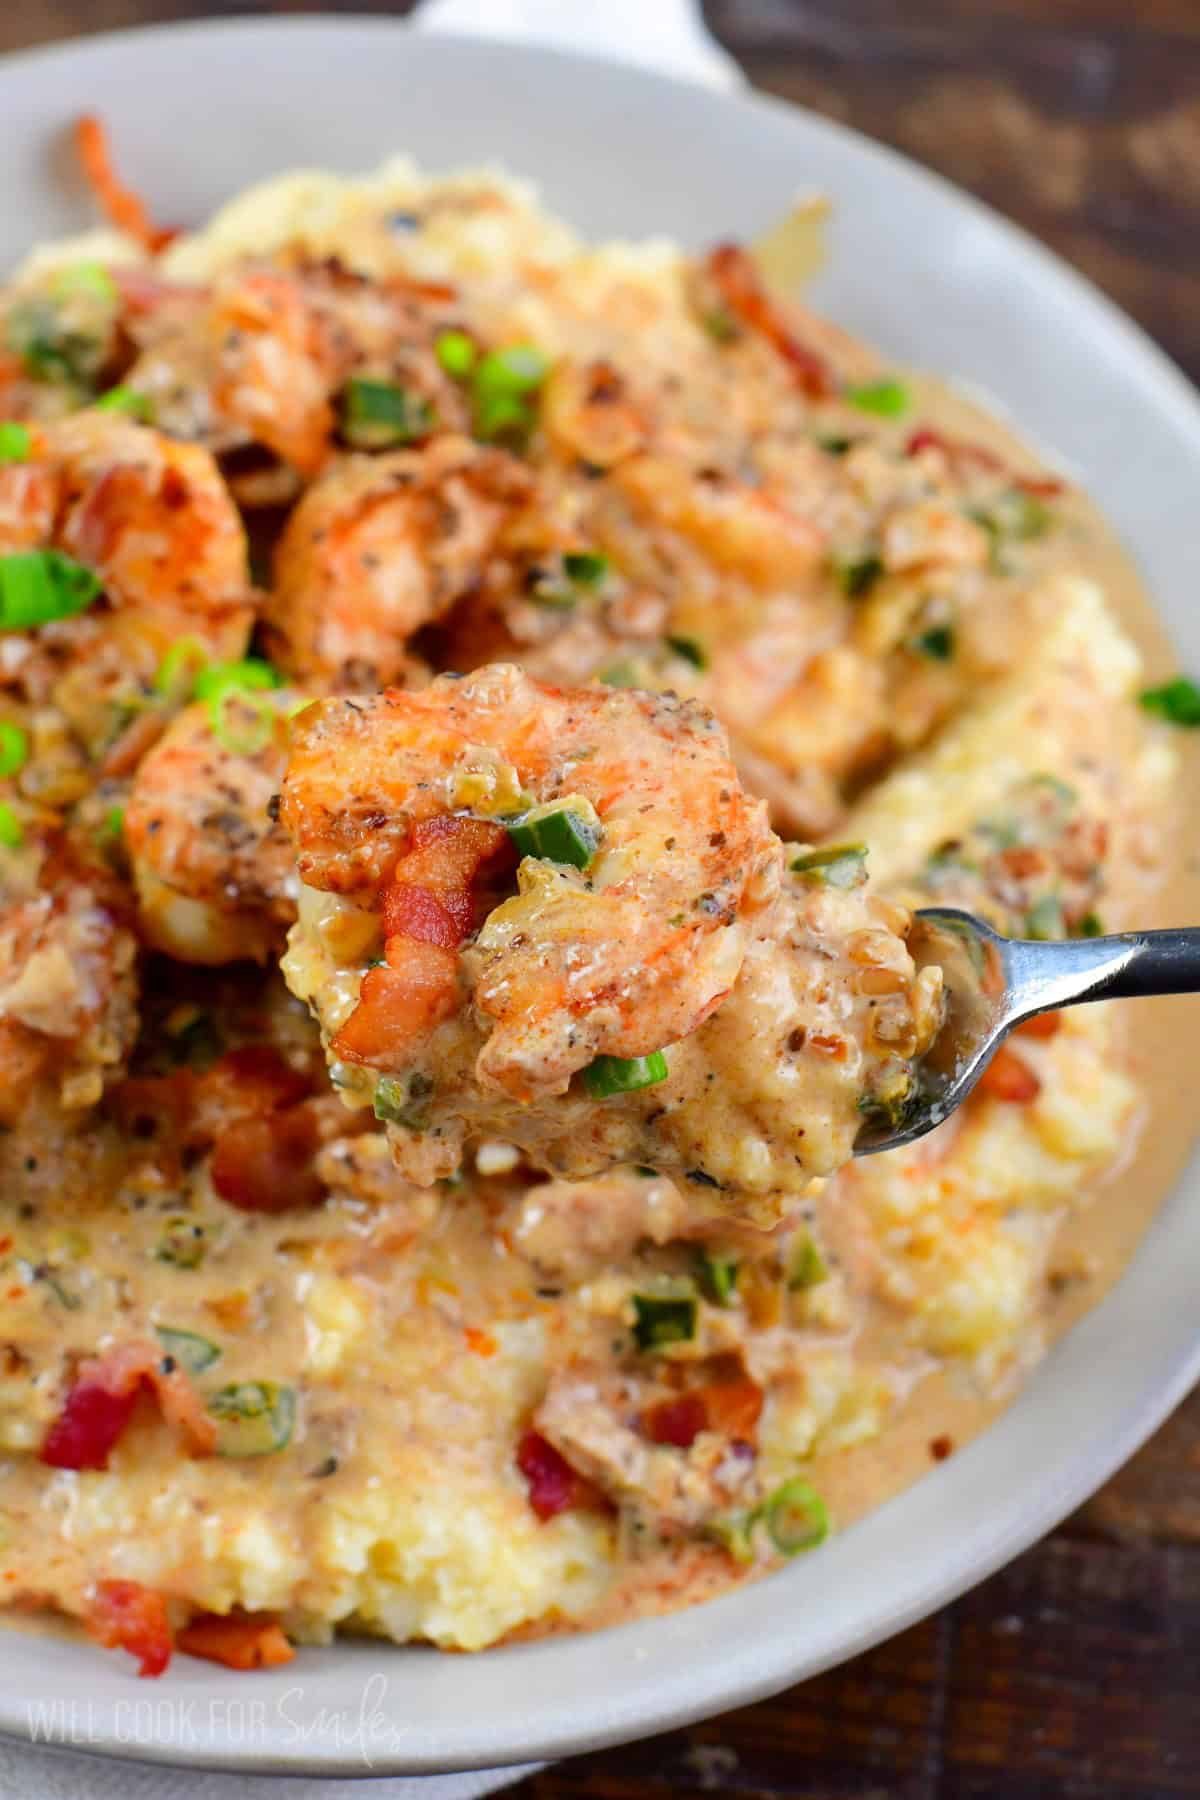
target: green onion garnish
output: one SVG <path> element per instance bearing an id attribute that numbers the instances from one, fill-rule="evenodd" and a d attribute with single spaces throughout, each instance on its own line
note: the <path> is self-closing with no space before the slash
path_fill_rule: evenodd
<path id="1" fill-rule="evenodd" d="M 818 1547 L 829 1535 L 829 1518 L 824 1502 L 811 1484 L 798 1476 L 783 1483 L 765 1502 L 762 1511 L 767 1531 L 773 1545 L 782 1555 L 791 1556 Z"/>
<path id="2" fill-rule="evenodd" d="M 857 409 L 883 418 L 897 418 L 903 415 L 910 406 L 911 398 L 907 385 L 896 377 L 890 377 L 873 382 L 850 386 L 845 389 L 845 399 Z"/>
<path id="3" fill-rule="evenodd" d="M 112 840 L 118 840 L 123 836 L 125 819 L 125 808 L 119 805 L 114 805 L 107 812 L 100 828 L 100 835 L 103 839 Z"/>
<path id="4" fill-rule="evenodd" d="M 1200 726 L 1200 688 L 1188 678 L 1180 676 L 1156 688 L 1144 689 L 1139 696 L 1139 703 L 1144 710 L 1180 727 L 1193 728 Z"/>
<path id="5" fill-rule="evenodd" d="M 278 688 L 281 684 L 281 678 L 273 666 L 265 660 L 251 657 L 231 662 L 212 664 L 200 670 L 195 679 L 193 693 L 197 700 L 210 700 L 230 690 L 265 690 Z"/>
<path id="6" fill-rule="evenodd" d="M 702 313 L 700 322 L 703 328 L 716 343 L 725 344 L 735 341 L 740 335 L 739 329 L 733 315 L 722 307 L 713 307 Z"/>
<path id="7" fill-rule="evenodd" d="M 209 1399 L 208 1410 L 218 1422 L 217 1454 L 231 1457 L 255 1456 L 277 1452 L 286 1447 L 292 1436 L 296 1414 L 296 1398 L 293 1388 L 269 1381 L 247 1381 L 222 1388 Z"/>
<path id="8" fill-rule="evenodd" d="M 481 438 L 491 440 L 508 435 L 522 438 L 533 428 L 534 414 L 530 401 L 542 384 L 550 367 L 549 358 L 533 345 L 520 344 L 487 353 L 476 364 L 472 373 L 475 434 Z"/>
<path id="9" fill-rule="evenodd" d="M 8 803 L 0 802 L 0 846 L 11 849 L 19 847 L 23 840 L 24 832 L 20 821 L 14 809 Z"/>
<path id="10" fill-rule="evenodd" d="M 788 1291 L 800 1291 L 818 1285 L 828 1277 L 828 1268 L 818 1247 L 811 1235 L 805 1234 L 794 1248 L 787 1276 Z"/>
<path id="11" fill-rule="evenodd" d="M 553 802 L 531 810 L 518 819 L 504 822 L 510 838 L 521 857 L 531 857 L 585 869 L 592 863 L 601 837 L 601 829 L 593 809 L 589 804 L 586 815 L 580 806 Z"/>
<path id="12" fill-rule="evenodd" d="M 17 774 L 28 760 L 29 750 L 28 734 L 22 728 L 11 721 L 3 720 L 0 724 L 0 778 L 9 778 Z"/>
<path id="13" fill-rule="evenodd" d="M 858 557 L 845 557 L 835 554 L 830 557 L 830 565 L 834 578 L 845 596 L 850 599 L 858 599 L 864 597 L 884 573 L 884 564 L 878 554 L 871 552 Z"/>
<path id="14" fill-rule="evenodd" d="M 173 1215 L 165 1220 L 163 1231 L 155 1251 L 157 1260 L 181 1269 L 194 1269 L 202 1263 L 206 1255 L 207 1245 L 204 1227 L 186 1215 Z"/>
<path id="15" fill-rule="evenodd" d="M 56 550 L 35 550 L 0 556 L 0 630 L 24 631 L 73 616 L 85 610 L 102 591 L 102 584 L 91 571 L 70 557 Z"/>
<path id="16" fill-rule="evenodd" d="M 691 1341 L 695 1336 L 698 1304 L 693 1295 L 648 1295 L 634 1293 L 632 1299 L 635 1315 L 633 1334 L 639 1349 L 646 1350 L 677 1342 Z"/>
<path id="17" fill-rule="evenodd" d="M 429 435 L 435 423 L 433 409 L 427 400 L 394 383 L 363 377 L 352 377 L 343 388 L 341 407 L 341 428 L 343 437 L 354 447 L 366 450 L 385 449 L 416 442 Z"/>
<path id="18" fill-rule="evenodd" d="M 703 1251 L 698 1252 L 697 1263 L 701 1286 L 706 1296 L 716 1305 L 726 1307 L 732 1304 L 735 1294 L 740 1264 L 736 1258 Z"/>
<path id="19" fill-rule="evenodd" d="M 126 415 L 146 424 L 153 423 L 155 415 L 154 403 L 151 397 L 125 385 L 117 385 L 92 402 L 94 410 Z"/>
<path id="20" fill-rule="evenodd" d="M 85 294 L 113 306 L 119 301 L 119 290 L 109 270 L 97 261 L 85 260 L 68 266 L 57 272 L 51 290 L 56 299 L 67 299 L 76 294 Z"/>
<path id="21" fill-rule="evenodd" d="M 373 1096 L 373 1109 L 376 1117 L 385 1122 L 397 1124 L 414 1131 L 422 1131 L 427 1121 L 427 1100 L 434 1090 L 432 1078 L 417 1070 L 408 1077 L 407 1082 L 391 1076 L 381 1076 L 377 1082 Z"/>
<path id="22" fill-rule="evenodd" d="M 1062 903 L 1056 895 L 1050 894 L 1038 900 L 1028 914 L 1025 923 L 1025 934 L 1027 938 L 1042 941 L 1050 941 L 1062 938 L 1066 933 Z"/>
<path id="23" fill-rule="evenodd" d="M 154 677 L 154 687 L 161 694 L 170 699 L 180 700 L 191 695 L 198 678 L 208 667 L 207 649 L 198 637 L 186 636 L 176 642 L 164 657 Z"/>
<path id="24" fill-rule="evenodd" d="M 262 659 L 248 658 L 235 662 L 208 665 L 195 677 L 194 697 L 207 703 L 211 731 L 224 748 L 237 755 L 254 755 L 271 743 L 280 716 L 275 706 L 261 691 L 277 689 L 281 683 L 277 671 Z"/>
<path id="25" fill-rule="evenodd" d="M 811 882 L 848 890 L 861 885 L 866 879 L 867 846 L 860 844 L 842 844 L 828 846 L 804 853 L 792 860 L 789 868 Z"/>
<path id="26" fill-rule="evenodd" d="M 438 362 L 444 371 L 456 380 L 464 380 L 470 375 L 476 363 L 478 352 L 475 342 L 468 333 L 455 329 L 448 329 L 439 333 L 435 340 L 434 351 Z"/>
<path id="27" fill-rule="evenodd" d="M 936 661 L 947 662 L 953 659 L 955 651 L 955 633 L 953 627 L 949 625 L 933 626 L 912 639 L 909 646 L 915 652 Z"/>
<path id="28" fill-rule="evenodd" d="M 1094 938 L 1104 935 L 1104 925 L 1099 915 L 1094 911 L 1090 911 L 1079 920 L 1072 935 L 1082 938 Z"/>
<path id="29" fill-rule="evenodd" d="M 1040 498 L 1021 489 L 1012 489 L 1000 495 L 985 506 L 968 509 L 969 516 L 985 529 L 993 539 L 993 562 L 1000 546 L 1006 543 L 1031 541 L 1044 535 L 1051 521 L 1050 511 Z"/>
<path id="30" fill-rule="evenodd" d="M 31 435 L 28 426 L 16 421 L 0 421 L 0 463 L 22 463 L 29 459 L 32 446 Z"/>
<path id="31" fill-rule="evenodd" d="M 194 1332 L 162 1326 L 158 1326 L 156 1332 L 166 1354 L 171 1357 L 190 1374 L 200 1373 L 214 1364 L 222 1354 L 220 1348 L 210 1340 Z"/>
<path id="32" fill-rule="evenodd" d="M 588 551 L 564 552 L 563 567 L 568 580 L 575 586 L 586 588 L 597 588 L 608 575 L 609 563 L 608 559 L 603 553 Z"/>
<path id="33" fill-rule="evenodd" d="M 708 669 L 709 661 L 706 651 L 698 639 L 686 636 L 668 635 L 664 641 L 676 655 L 693 666 L 698 672 Z"/>
<path id="34" fill-rule="evenodd" d="M 597 675 L 597 680 L 606 685 L 617 688 L 632 688 L 641 685 L 639 671 L 632 661 L 626 659 L 608 666 Z"/>
<path id="35" fill-rule="evenodd" d="M 600 1055 L 583 1072 L 584 1083 L 592 1098 L 600 1099 L 649 1087 L 668 1079 L 668 1065 L 662 1051 L 656 1051 L 647 1056 L 629 1059 Z"/>
<path id="36" fill-rule="evenodd" d="M 508 436 L 522 439 L 532 428 L 534 416 L 526 402 L 515 395 L 501 393 L 488 396 L 475 402 L 474 427 L 477 436 L 487 442 Z"/>

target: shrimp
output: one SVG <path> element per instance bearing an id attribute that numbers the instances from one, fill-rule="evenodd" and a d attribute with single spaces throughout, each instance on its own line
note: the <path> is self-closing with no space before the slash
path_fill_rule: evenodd
<path id="1" fill-rule="evenodd" d="M 271 800 L 278 791 L 286 761 L 285 717 L 297 701 L 291 690 L 227 696 L 217 735 L 207 703 L 185 708 L 139 766 L 125 811 L 124 830 L 139 902 L 141 934 L 151 946 L 182 961 L 214 965 L 246 958 L 266 960 L 278 951 L 285 929 L 295 916 L 295 881 L 290 843 L 272 815 Z"/>
<path id="2" fill-rule="evenodd" d="M 850 1155 L 863 1106 L 877 1091 L 909 1080 L 908 1065 L 937 1025 L 936 977 L 917 977 L 903 940 L 910 916 L 847 887 L 783 879 L 783 848 L 737 780 L 723 732 L 702 708 L 674 697 L 626 690 L 544 688 L 513 667 L 495 666 L 462 681 L 441 677 L 421 693 L 319 702 L 298 720 L 280 806 L 304 884 L 283 973 L 320 1019 L 337 1082 L 352 1104 L 370 1102 L 388 1123 L 405 1172 L 420 1182 L 454 1169 L 467 1131 L 504 1134 L 552 1173 L 580 1176 L 629 1160 L 683 1169 L 718 1207 L 757 1195 L 761 1216 L 778 1216 L 780 1199 Z"/>
<path id="3" fill-rule="evenodd" d="M 240 657 L 247 643 L 253 615 L 242 523 L 210 455 L 122 417 L 91 410 L 31 432 L 29 459 L 0 466 L 0 556 L 50 548 L 74 560 L 99 583 L 99 593 L 83 610 L 28 631 L 4 633 L 0 679 L 34 707 L 50 706 L 65 716 L 88 758 L 98 762 L 152 698 L 154 678 L 167 652 L 182 638 L 194 639 L 197 655 L 219 661 Z"/>
<path id="4" fill-rule="evenodd" d="M 106 1085 L 121 1075 L 137 1031 L 136 943 L 127 921 L 127 903 L 118 880 L 53 824 L 39 820 L 27 828 L 20 846 L 0 851 L 0 1124 L 11 1127 L 29 1106 L 55 1115 L 61 1110 L 77 1113 L 99 1101 Z"/>
<path id="5" fill-rule="evenodd" d="M 277 660 L 300 681 L 370 691 L 399 679 L 409 665 L 405 647 L 411 636 L 480 585 L 508 517 L 531 495 L 532 479 L 516 458 L 455 435 L 444 435 L 424 449 L 345 457 L 330 466 L 296 506 L 276 550 L 274 587 L 265 611 Z"/>

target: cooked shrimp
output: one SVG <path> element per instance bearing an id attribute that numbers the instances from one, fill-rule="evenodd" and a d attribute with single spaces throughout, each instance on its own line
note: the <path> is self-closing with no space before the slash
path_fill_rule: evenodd
<path id="1" fill-rule="evenodd" d="M 293 691 L 226 695 L 218 734 L 207 703 L 193 705 L 180 714 L 138 769 L 125 813 L 125 838 L 139 900 L 142 936 L 155 948 L 189 963 L 218 964 L 246 958 L 265 960 L 278 950 L 285 928 L 295 916 L 295 881 L 290 843 L 272 815 L 271 802 L 280 785 L 286 761 L 286 715 L 297 702 Z"/>
<path id="2" fill-rule="evenodd" d="M 99 583 L 99 591 L 85 609 L 27 631 L 4 634 L 0 681 L 21 691 L 31 706 L 51 706 L 66 717 L 88 756 L 99 758 L 153 693 L 153 679 L 169 649 L 183 637 L 196 641 L 197 654 L 217 661 L 237 658 L 246 646 L 252 618 L 244 532 L 238 514 L 210 455 L 117 415 L 87 411 L 32 432 L 29 460 L 0 466 L 0 557 L 33 549 L 54 549 L 70 558 Z"/>
<path id="3" fill-rule="evenodd" d="M 406 645 L 411 636 L 480 584 L 507 518 L 531 494 L 531 476 L 514 457 L 448 434 L 423 449 L 342 458 L 312 485 L 293 512 L 276 551 L 274 589 L 266 606 L 277 658 L 299 681 L 369 691 L 397 680 L 407 668 Z"/>
<path id="4" fill-rule="evenodd" d="M 119 884 L 107 869 L 82 855 L 79 847 L 50 824 L 32 823 L 18 846 L 0 851 L 0 1123 L 10 1127 L 26 1107 L 78 1110 L 98 1102 L 107 1082 L 120 1075 L 137 1031 L 136 943 L 124 917 L 126 904 Z"/>
<path id="5" fill-rule="evenodd" d="M 672 697 L 625 691 L 546 689 L 511 667 L 492 667 L 462 682 L 441 678 L 421 693 L 319 703 L 298 721 L 281 805 L 305 886 L 284 969 L 291 986 L 320 1016 L 340 1086 L 388 1119 L 408 1173 L 425 1180 L 454 1168 L 467 1130 L 503 1133 L 556 1173 L 583 1174 L 626 1160 L 686 1167 L 699 1186 L 765 1197 L 800 1187 L 850 1154 L 862 1105 L 887 1083 L 907 1083 L 907 1066 L 937 1022 L 933 981 L 917 980 L 902 939 L 908 915 L 853 891 L 800 881 L 781 894 L 782 847 L 736 779 L 723 734 L 704 710 Z M 764 1060 L 753 1040 L 765 1030 L 780 1053 Z M 516 845 L 524 856 L 503 900 Z"/>

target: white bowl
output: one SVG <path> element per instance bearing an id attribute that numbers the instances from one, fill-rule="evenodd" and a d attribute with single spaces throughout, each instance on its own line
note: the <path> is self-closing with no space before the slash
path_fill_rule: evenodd
<path id="1" fill-rule="evenodd" d="M 363 170 L 400 148 L 436 169 L 492 160 L 539 180 L 547 202 L 591 234 L 670 234 L 697 246 L 726 235 L 750 236 L 781 213 L 799 187 L 821 187 L 835 202 L 831 265 L 815 289 L 815 303 L 904 362 L 947 371 L 997 396 L 1026 433 L 1072 464 L 1134 549 L 1185 661 L 1200 666 L 1200 405 L 1183 377 L 1113 305 L 1029 239 L 937 178 L 836 125 L 765 99 L 716 95 L 613 64 L 410 33 L 395 22 L 317 18 L 196 25 L 105 37 L 0 63 L 6 182 L 0 194 L 0 260 L 14 261 L 33 240 L 77 229 L 90 217 L 62 151 L 62 128 L 81 108 L 99 106 L 118 131 L 120 164 L 166 220 L 197 221 L 246 183 L 297 164 Z M 586 1636 L 466 1657 L 353 1643 L 301 1654 L 289 1668 L 242 1677 L 181 1656 L 160 1684 L 136 1683 L 128 1659 L 46 1637 L 0 1633 L 0 1732 L 28 1736 L 31 1703 L 73 1702 L 54 1732 L 113 1755 L 262 1772 L 420 1773 L 561 1755 L 644 1735 L 766 1695 L 851 1656 L 947 1602 L 1031 1543 L 1092 1491 L 1155 1428 L 1200 1372 L 1194 1273 L 1200 1266 L 1200 1174 L 1194 1166 L 1167 1202 L 1120 1286 L 1050 1356 L 1006 1415 L 970 1447 L 815 1555 L 701 1609 Z"/>

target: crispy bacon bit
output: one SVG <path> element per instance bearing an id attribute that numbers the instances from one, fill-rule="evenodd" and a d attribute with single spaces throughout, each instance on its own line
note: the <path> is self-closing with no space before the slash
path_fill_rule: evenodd
<path id="1" fill-rule="evenodd" d="M 707 268 L 727 307 L 746 325 L 766 338 L 777 352 L 789 363 L 802 390 L 815 399 L 829 398 L 837 392 L 837 382 L 828 361 L 820 354 L 799 341 L 792 328 L 784 308 L 768 293 L 750 256 L 738 244 L 726 243 L 715 247 L 708 257 Z"/>
<path id="2" fill-rule="evenodd" d="M 41 1460 L 51 1466 L 68 1469 L 106 1469 L 110 1453 L 130 1423 L 139 1395 L 144 1389 L 152 1393 L 166 1422 L 188 1440 L 193 1455 L 208 1455 L 215 1445 L 216 1429 L 184 1370 L 166 1363 L 158 1346 L 147 1343 L 130 1343 L 83 1362 L 58 1417 L 51 1426 L 40 1450 Z"/>
<path id="3" fill-rule="evenodd" d="M 165 1601 L 162 1595 L 133 1581 L 108 1580 L 99 1582 L 91 1594 L 85 1624 L 90 1634 L 105 1648 L 122 1648 L 139 1659 L 139 1677 L 158 1677 L 168 1668 L 173 1648 L 173 1638 Z"/>
<path id="4" fill-rule="evenodd" d="M 214 1190 L 230 1204 L 245 1212 L 273 1213 L 321 1205 L 326 1191 L 311 1164 L 321 1141 L 319 1123 L 311 1107 L 303 1103 L 261 1115 L 243 1118 L 228 1127 L 215 1144 L 210 1169 Z"/>
<path id="5" fill-rule="evenodd" d="M 295 1653 L 273 1614 L 234 1612 L 227 1615 L 201 1613 L 192 1618 L 177 1634 L 176 1645 L 185 1654 L 219 1663 L 232 1669 L 244 1671 L 281 1666 L 293 1660 Z"/>
<path id="6" fill-rule="evenodd" d="M 642 1431 L 652 1442 L 685 1450 L 690 1449 L 701 1432 L 707 1430 L 745 1442 L 753 1442 L 763 1403 L 763 1392 L 756 1382 L 745 1376 L 734 1376 L 729 1379 L 714 1381 L 657 1404 L 641 1416 Z"/>
<path id="7" fill-rule="evenodd" d="M 75 145 L 83 170 L 100 210 L 114 227 L 139 241 L 149 252 L 157 252 L 169 244 L 178 233 L 154 226 L 144 204 L 138 195 L 121 182 L 114 169 L 106 130 L 100 119 L 93 114 L 79 116 L 74 127 Z"/>
<path id="8" fill-rule="evenodd" d="M 984 446 L 953 439 L 933 428 L 922 427 L 910 434 L 906 444 L 906 455 L 915 456 L 925 449 L 935 449 L 941 452 L 952 465 L 961 464 L 1006 477 L 1014 487 L 1037 497 L 1051 498 L 1062 495 L 1067 486 L 1060 478 L 1049 476 L 1030 476 L 1014 473 L 1001 457 Z"/>
<path id="9" fill-rule="evenodd" d="M 536 1431 L 527 1430 L 520 1439 L 516 1459 L 518 1468 L 528 1483 L 530 1505 L 539 1519 L 545 1522 L 564 1511 L 602 1505 L 604 1501 L 591 1482 L 577 1473 L 556 1448 Z"/>
<path id="10" fill-rule="evenodd" d="M 442 814 L 418 823 L 383 895 L 382 910 L 386 963 L 365 973 L 358 1005 L 332 1041 L 335 1055 L 345 1060 L 385 1068 L 403 1066 L 407 1045 L 456 1012 L 460 1003 L 457 950 L 476 926 L 480 910 L 490 907 L 489 885 L 511 862 L 513 851 L 507 832 L 501 826 L 475 819 Z"/>
<path id="11" fill-rule="evenodd" d="M 1007 1046 L 1001 1046 L 980 1079 L 978 1086 L 980 1092 L 1001 1101 L 1018 1104 L 1026 1104 L 1036 1099 L 1041 1090 L 1041 1083 L 1037 1075 L 1025 1061 Z"/>
<path id="12" fill-rule="evenodd" d="M 1039 1040 L 1047 1040 L 1057 1035 L 1062 1025 L 1062 1013 L 1055 1011 L 1038 1014 L 1017 1027 L 1014 1035 Z"/>

